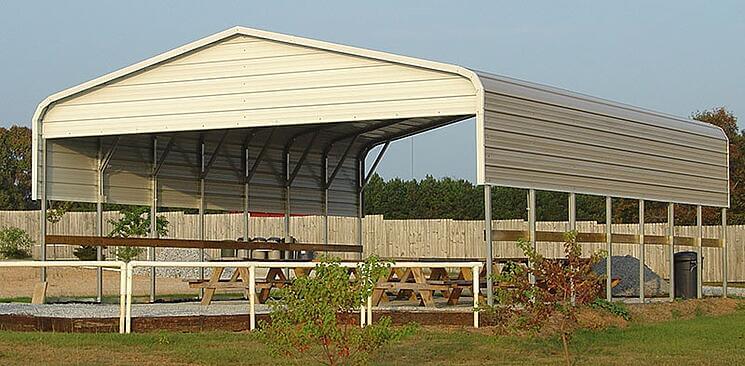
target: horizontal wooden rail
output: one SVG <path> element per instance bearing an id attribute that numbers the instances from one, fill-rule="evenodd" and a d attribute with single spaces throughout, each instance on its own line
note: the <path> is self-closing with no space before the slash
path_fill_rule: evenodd
<path id="1" fill-rule="evenodd" d="M 360 253 L 364 250 L 361 245 L 295 243 L 249 242 L 230 240 L 202 240 L 145 238 L 124 238 L 89 236 L 47 235 L 45 240 L 49 244 L 76 245 L 87 246 L 105 246 L 155 247 L 178 248 L 210 249 L 282 250 L 287 251 L 318 251 Z"/>
<path id="2" fill-rule="evenodd" d="M 516 241 L 520 239 L 529 240 L 529 232 L 518 230 L 494 230 L 492 233 L 492 240 L 497 241 Z M 536 242 L 564 242 L 564 232 L 536 231 Z M 606 233 L 577 233 L 577 243 L 606 243 Z M 639 244 L 639 235 L 633 234 L 618 234 L 614 233 L 611 237 L 612 244 Z M 658 235 L 644 235 L 644 243 L 654 245 L 668 245 L 669 241 L 668 236 Z M 682 237 L 676 236 L 673 240 L 675 245 L 686 246 L 696 246 L 696 238 L 692 237 Z M 702 238 L 702 247 L 721 247 L 721 240 L 712 238 Z"/>

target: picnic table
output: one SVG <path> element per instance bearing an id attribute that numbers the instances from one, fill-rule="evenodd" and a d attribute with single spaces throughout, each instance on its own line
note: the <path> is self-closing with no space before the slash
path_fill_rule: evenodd
<path id="1" fill-rule="evenodd" d="M 217 289 L 242 289 L 248 297 L 249 285 L 249 268 L 236 268 L 229 279 L 223 279 L 222 276 L 225 271 L 226 267 L 218 265 L 221 260 L 215 260 L 216 266 L 212 268 L 212 272 L 210 278 L 205 280 L 197 279 L 191 279 L 187 280 L 191 288 L 195 288 L 204 289 L 204 294 L 201 300 L 201 305 L 209 305 Z M 257 298 L 260 303 L 265 303 L 270 295 L 271 289 L 276 288 L 282 288 L 290 282 L 286 275 L 283 267 L 275 267 L 269 266 L 267 273 L 263 278 L 257 278 L 255 286 L 258 291 Z M 309 275 L 312 268 L 304 267 L 290 267 L 289 269 L 296 277 L 300 277 Z M 266 260 L 254 260 L 251 261 L 266 262 L 281 262 L 285 263 L 290 262 L 307 263 L 307 260 L 274 260 L 270 259 Z"/>

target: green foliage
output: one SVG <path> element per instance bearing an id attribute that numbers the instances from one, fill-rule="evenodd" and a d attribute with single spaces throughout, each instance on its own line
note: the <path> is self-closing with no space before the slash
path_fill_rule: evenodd
<path id="1" fill-rule="evenodd" d="M 592 308 L 605 311 L 609 313 L 622 318 L 627 321 L 631 319 L 631 314 L 625 304 L 621 302 L 613 302 L 600 298 L 596 298 L 590 305 Z"/>
<path id="2" fill-rule="evenodd" d="M 91 246 L 81 246 L 73 250 L 73 255 L 80 260 L 88 261 L 97 260 L 97 247 Z"/>
<path id="3" fill-rule="evenodd" d="M 568 343 L 577 326 L 577 315 L 580 307 L 585 306 L 596 300 L 601 288 L 601 278 L 592 269 L 606 254 L 601 251 L 593 253 L 589 258 L 583 258 L 581 247 L 576 240 L 576 231 L 566 232 L 564 246 L 565 262 L 545 258 L 533 248 L 529 241 L 519 240 L 518 245 L 530 262 L 530 266 L 511 266 L 509 270 L 495 276 L 495 281 L 501 285 L 496 287 L 496 294 L 500 304 L 490 308 L 486 305 L 487 313 L 499 324 L 505 324 L 498 330 L 509 331 L 516 329 L 525 330 L 537 335 L 559 334 L 562 340 L 566 363 L 571 364 Z"/>
<path id="4" fill-rule="evenodd" d="M 27 127 L 13 126 L 9 128 L 0 128 L 0 209 L 9 210 L 30 209 L 38 206 L 31 200 L 31 168 L 32 164 L 31 149 L 31 130 Z"/>
<path id="5" fill-rule="evenodd" d="M 348 268 L 341 266 L 338 259 L 323 258 L 316 268 L 314 276 L 298 277 L 292 284 L 280 290 L 279 300 L 270 303 L 272 310 L 270 323 L 262 322 L 260 334 L 262 340 L 273 354 L 297 358 L 303 356 L 310 356 L 321 363 L 330 365 L 345 364 L 364 364 L 372 353 L 384 345 L 397 340 L 412 332 L 411 328 L 398 329 L 392 328 L 389 318 L 383 318 L 372 325 L 361 328 L 348 321 L 372 293 L 375 282 L 389 271 L 390 263 L 383 262 L 375 256 L 369 258 L 357 269 L 357 273 L 351 279 Z"/>
<path id="6" fill-rule="evenodd" d="M 23 259 L 31 257 L 31 252 L 33 241 L 25 231 L 19 228 L 12 227 L 0 229 L 0 256 L 9 259 Z"/>
<path id="7" fill-rule="evenodd" d="M 150 233 L 151 217 L 150 208 L 141 206 L 128 206 L 119 210 L 122 216 L 116 220 L 111 219 L 108 221 L 113 227 L 108 236 L 125 238 L 128 237 L 144 237 Z M 140 247 L 119 247 L 116 251 L 116 257 L 120 260 L 128 262 L 134 259 L 138 256 L 143 253 L 144 249 Z M 168 232 L 168 222 L 166 218 L 162 216 L 157 216 L 156 221 L 156 229 L 159 236 L 165 236 Z"/>

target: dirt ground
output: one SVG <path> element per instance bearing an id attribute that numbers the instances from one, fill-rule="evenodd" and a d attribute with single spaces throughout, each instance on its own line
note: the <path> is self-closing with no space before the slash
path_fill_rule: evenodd
<path id="1" fill-rule="evenodd" d="M 92 268 L 48 268 L 48 287 L 47 296 L 53 297 L 82 296 L 95 296 L 96 290 L 96 270 Z M 0 268 L 0 298 L 17 297 L 31 297 L 35 285 L 39 280 L 40 268 Z M 183 294 L 198 293 L 197 290 L 189 288 L 188 283 L 176 278 L 157 278 L 156 291 L 163 294 Z M 120 278 L 118 270 L 104 269 L 104 295 L 119 295 Z M 149 293 L 149 276 L 134 276 L 133 280 L 134 286 L 134 296 L 145 295 Z"/>

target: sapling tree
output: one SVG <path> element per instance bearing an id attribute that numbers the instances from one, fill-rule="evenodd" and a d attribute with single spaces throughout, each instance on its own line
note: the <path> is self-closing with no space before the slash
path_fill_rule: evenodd
<path id="1" fill-rule="evenodd" d="M 536 251 L 528 241 L 522 240 L 518 241 L 518 245 L 529 260 L 530 266 L 516 265 L 496 276 L 496 281 L 503 285 L 497 287 L 496 293 L 500 304 L 491 309 L 497 323 L 503 326 L 507 325 L 524 329 L 537 334 L 546 333 L 558 333 L 561 337 L 566 364 L 572 364 L 568 346 L 572 335 L 577 326 L 577 315 L 580 308 L 593 302 L 601 290 L 602 278 L 593 271 L 592 267 L 606 255 L 603 251 L 596 252 L 586 258 L 582 258 L 582 250 L 576 239 L 577 233 L 572 231 L 565 233 L 564 247 L 565 261 L 545 258 Z M 531 275 L 535 281 L 530 280 Z"/>
<path id="2" fill-rule="evenodd" d="M 107 236 L 111 237 L 118 237 L 122 238 L 133 237 L 145 237 L 150 233 L 151 215 L 149 208 L 142 206 L 129 206 L 120 210 L 122 216 L 116 220 L 111 219 L 107 221 L 112 225 L 112 229 Z M 134 259 L 142 253 L 144 249 L 140 247 L 128 247 L 119 247 L 116 251 L 117 258 L 123 261 L 128 262 Z M 164 236 L 168 234 L 168 220 L 162 216 L 156 216 L 156 230 L 159 236 Z"/>
<path id="3" fill-rule="evenodd" d="M 409 332 L 411 328 L 392 328 L 390 318 L 384 318 L 363 328 L 349 321 L 371 294 L 377 279 L 387 274 L 390 264 L 383 262 L 376 257 L 370 257 L 358 267 L 355 273 L 351 276 L 348 268 L 341 266 L 338 259 L 323 259 L 316 268 L 313 276 L 299 277 L 291 284 L 280 290 L 278 300 L 270 302 L 272 310 L 270 317 L 271 322 L 260 322 L 260 336 L 273 354 L 296 358 L 303 356 L 310 357 L 323 364 L 329 365 L 365 363 L 371 353 L 388 343 L 397 339 Z"/>

